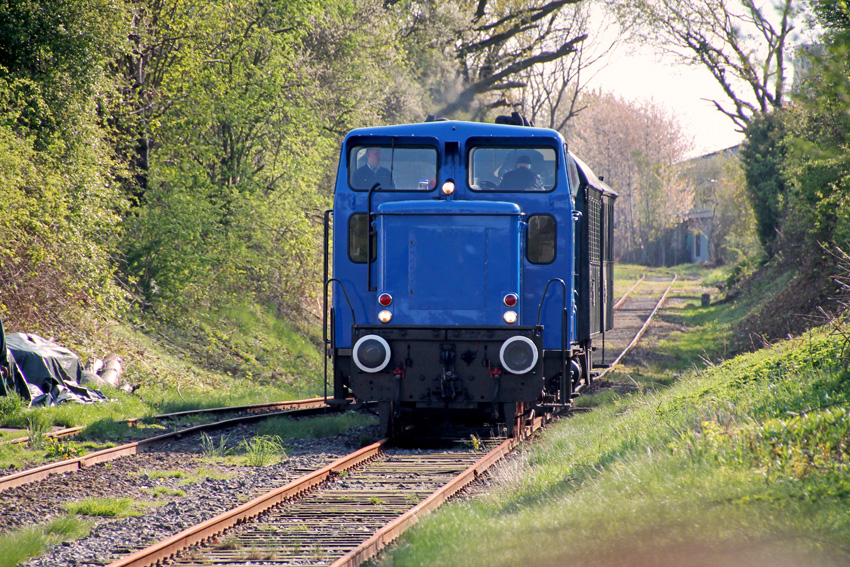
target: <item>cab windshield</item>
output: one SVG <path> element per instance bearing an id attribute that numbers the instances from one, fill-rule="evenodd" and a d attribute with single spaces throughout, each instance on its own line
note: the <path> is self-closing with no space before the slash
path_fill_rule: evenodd
<path id="1" fill-rule="evenodd" d="M 557 166 L 555 150 L 551 148 L 535 147 L 475 147 L 470 151 L 469 184 L 474 191 L 506 191 L 513 192 L 536 191 L 549 191 L 555 187 Z"/>
<path id="2" fill-rule="evenodd" d="M 437 150 L 432 147 L 365 146 L 360 145 L 351 147 L 349 154 L 349 185 L 354 190 L 368 190 L 378 183 L 382 190 L 417 191 L 427 191 L 436 187 L 437 173 Z"/>

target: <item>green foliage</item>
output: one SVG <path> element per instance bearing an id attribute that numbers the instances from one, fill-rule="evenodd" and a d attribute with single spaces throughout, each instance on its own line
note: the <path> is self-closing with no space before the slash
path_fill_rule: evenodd
<path id="1" fill-rule="evenodd" d="M 136 505 L 132 499 L 128 498 L 100 497 L 90 497 L 79 500 L 68 502 L 62 505 L 63 509 L 71 514 L 75 514 L 87 516 L 110 517 L 131 516 L 140 515 L 134 509 Z"/>
<path id="2" fill-rule="evenodd" d="M 75 515 L 59 517 L 47 525 L 22 529 L 18 531 L 5 533 L 0 536 L 0 548 L 3 552 L 0 556 L 0 567 L 14 567 L 31 558 L 40 556 L 48 546 L 55 545 L 68 540 L 78 539 L 87 536 L 91 528 L 91 523 L 78 519 Z"/>
<path id="3" fill-rule="evenodd" d="M 0 426 L 9 427 L 22 427 L 25 423 L 24 410 L 26 406 L 26 402 L 16 392 L 12 392 L 7 395 L 0 397 Z"/>
<path id="4" fill-rule="evenodd" d="M 499 473 L 494 491 L 482 497 L 450 508 L 417 526 L 384 562 L 395 565 L 420 564 L 425 558 L 429 565 L 482 565 L 520 561 L 547 565 L 566 564 L 593 557 L 605 564 L 619 564 L 623 557 L 651 557 L 646 564 L 665 565 L 685 564 L 667 557 L 687 542 L 686 549 L 711 557 L 710 548 L 744 550 L 759 559 L 752 564 L 770 564 L 773 553 L 780 553 L 789 565 L 833 565 L 828 554 L 847 540 L 850 528 L 846 510 L 850 499 L 847 438 L 850 433 L 847 358 L 850 350 L 845 327 L 830 326 L 806 336 L 684 376 L 670 388 L 609 392 L 595 404 L 593 412 L 578 414 L 549 430 L 518 459 L 520 463 Z M 720 556 L 705 564 L 733 564 L 737 560 Z M 548 543 L 530 550 L 526 542 L 541 540 Z M 792 543 L 776 551 L 778 540 Z M 571 538 L 549 537 L 570 532 Z"/>
<path id="5" fill-rule="evenodd" d="M 765 276 L 759 287 L 737 301 L 699 308 L 699 294 L 706 284 L 703 275 L 721 282 L 722 273 L 694 267 L 682 274 L 673 290 L 674 300 L 660 316 L 683 331 L 651 345 L 649 360 L 608 375 L 609 389 L 575 400 L 592 411 L 577 412 L 544 431 L 541 438 L 496 472 L 487 494 L 449 507 L 410 532 L 381 564 L 478 565 L 528 563 L 547 565 L 582 564 L 619 565 L 624 557 L 659 566 L 688 564 L 690 555 L 697 554 L 709 565 L 740 564 L 742 554 L 752 557 L 751 565 L 774 564 L 780 556 L 786 565 L 831 567 L 830 553 L 850 537 L 847 445 L 850 402 L 850 342 L 847 323 L 838 321 L 802 336 L 724 362 L 723 344 L 732 344 L 748 311 L 787 285 L 774 272 Z M 633 266 L 620 266 L 623 277 L 635 275 Z M 547 542 L 531 550 L 527 541 Z M 788 542 L 787 547 L 777 548 L 778 541 Z M 716 550 L 736 550 L 726 556 Z"/>
<path id="6" fill-rule="evenodd" d="M 242 440 L 233 450 L 226 451 L 227 455 L 222 457 L 209 457 L 214 461 L 222 462 L 230 465 L 260 467 L 280 463 L 288 459 L 283 441 L 280 437 L 269 435 L 259 435 Z"/>
<path id="7" fill-rule="evenodd" d="M 48 439 L 45 448 L 45 457 L 50 460 L 64 460 L 74 458 L 82 455 L 85 451 L 84 447 L 73 441 L 63 441 L 55 439 Z"/>
<path id="8" fill-rule="evenodd" d="M 805 53 L 811 68 L 799 93 L 797 106 L 793 110 L 789 126 L 786 172 L 791 190 L 790 203 L 795 213 L 789 223 L 795 240 L 803 240 L 807 245 L 807 250 L 816 250 L 819 245 L 847 247 L 850 243 L 850 136 L 850 115 L 847 111 L 850 100 L 850 29 L 845 23 L 850 20 L 850 11 L 845 3 L 824 0 L 813 3 L 827 30 L 820 49 L 811 49 Z"/>
<path id="9" fill-rule="evenodd" d="M 37 412 L 32 412 L 27 416 L 28 426 L 28 444 L 31 449 L 43 449 L 47 441 L 46 433 L 48 432 L 51 426 L 51 422 L 43 413 Z"/>
<path id="10" fill-rule="evenodd" d="M 223 307 L 246 299 L 273 306 L 277 314 L 301 321 L 317 289 L 321 234 L 318 220 L 328 204 L 328 184 L 332 175 L 338 135 L 355 105 L 376 105 L 375 92 L 349 88 L 375 73 L 384 74 L 385 63 L 370 47 L 393 51 L 388 32 L 382 28 L 371 34 L 354 26 L 367 2 L 308 2 L 267 4 L 251 0 L 205 3 L 202 15 L 192 3 L 175 2 L 167 9 L 174 26 L 188 29 L 179 43 L 170 39 L 175 32 L 169 28 L 148 30 L 141 42 L 169 42 L 173 49 L 152 53 L 148 64 L 162 70 L 156 78 L 160 98 L 151 102 L 157 110 L 146 126 L 155 145 L 148 156 L 137 216 L 130 218 L 125 243 L 128 273 L 161 316 L 185 316 L 194 308 Z M 348 83 L 342 91 L 337 86 L 337 80 Z"/>
<path id="11" fill-rule="evenodd" d="M 763 247 L 768 253 L 772 253 L 787 206 L 785 198 L 786 184 L 782 169 L 786 150 L 783 141 L 785 129 L 782 111 L 775 111 L 769 114 L 755 116 L 748 124 L 745 132 L 746 140 L 740 151 L 749 199 L 754 212 L 758 237 Z"/>
<path id="12" fill-rule="evenodd" d="M 202 433 L 201 442 L 201 450 L 203 455 L 208 458 L 223 457 L 230 453 L 231 449 L 227 447 L 228 436 L 220 436 L 217 444 L 210 436 L 205 433 Z"/>
<path id="13" fill-rule="evenodd" d="M 142 491 L 150 494 L 154 497 L 167 496 L 172 496 L 181 497 L 185 496 L 185 491 L 164 486 L 158 486 L 152 489 L 147 488 L 143 488 Z"/>
<path id="14" fill-rule="evenodd" d="M 187 475 L 185 471 L 179 470 L 158 470 L 154 471 L 146 471 L 142 474 L 147 478 L 155 479 L 168 478 L 185 478 Z"/>
<path id="15" fill-rule="evenodd" d="M 123 439 L 131 436 L 133 428 L 128 423 L 122 422 L 117 422 L 112 419 L 101 419 L 91 424 L 87 425 L 80 434 L 80 437 L 84 439 L 91 439 L 115 441 Z"/>
<path id="16" fill-rule="evenodd" d="M 0 237 L 0 308 L 11 328 L 76 335 L 91 325 L 94 312 L 115 313 L 124 303 L 124 294 L 114 281 L 114 246 L 122 205 L 119 187 L 112 177 L 122 169 L 111 152 L 109 131 L 102 122 L 103 114 L 115 92 L 115 83 L 108 71 L 108 63 L 119 53 L 123 37 L 121 9 L 109 0 L 86 0 L 79 2 L 17 2 L 0 4 L 0 157 Z"/>
<path id="17" fill-rule="evenodd" d="M 286 451 L 282 440 L 279 436 L 259 435 L 243 441 L 239 444 L 239 449 L 243 450 L 245 454 L 245 461 L 247 465 L 256 467 L 265 466 L 283 461 L 287 459 Z"/>
<path id="18" fill-rule="evenodd" d="M 263 435 L 276 436 L 282 438 L 308 438 L 315 439 L 333 436 L 357 427 L 377 424 L 374 417 L 354 412 L 347 412 L 339 416 L 317 417 L 295 420 L 285 417 L 278 417 L 265 420 L 258 426 L 258 434 Z"/>

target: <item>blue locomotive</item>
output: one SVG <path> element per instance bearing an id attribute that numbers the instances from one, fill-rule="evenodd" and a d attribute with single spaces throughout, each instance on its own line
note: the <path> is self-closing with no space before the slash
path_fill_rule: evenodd
<path id="1" fill-rule="evenodd" d="M 377 403 L 382 428 L 386 433 L 415 418 L 432 415 L 450 417 L 468 415 L 502 418 L 510 434 L 532 414 L 564 407 L 594 376 L 594 346 L 613 325 L 612 245 L 614 192 L 573 155 L 559 132 L 530 126 L 516 114 L 492 124 L 439 120 L 418 124 L 356 129 L 344 138 L 336 181 L 334 204 L 325 219 L 325 343 L 332 370 L 332 396 L 328 395 L 327 368 L 325 386 L 329 403 L 349 403 L 350 398 Z M 332 255 L 333 276 L 328 278 L 328 257 Z"/>

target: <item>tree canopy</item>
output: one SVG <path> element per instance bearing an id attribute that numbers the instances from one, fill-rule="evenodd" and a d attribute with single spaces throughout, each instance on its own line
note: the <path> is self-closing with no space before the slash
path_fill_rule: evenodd
<path id="1" fill-rule="evenodd" d="M 69 328 L 105 319 L 134 304 L 159 317 L 174 318 L 220 308 L 237 298 L 258 303 L 293 321 L 310 322 L 317 313 L 322 211 L 329 206 L 339 141 L 351 127 L 423 120 L 428 113 L 483 118 L 493 109 L 516 102 L 531 70 L 574 52 L 587 34 L 567 17 L 578 0 L 544 2 L 531 0 L 438 2 L 429 0 L 214 0 L 200 4 L 186 0 L 26 0 L 0 3 L 0 268 L 0 315 L 20 329 Z"/>

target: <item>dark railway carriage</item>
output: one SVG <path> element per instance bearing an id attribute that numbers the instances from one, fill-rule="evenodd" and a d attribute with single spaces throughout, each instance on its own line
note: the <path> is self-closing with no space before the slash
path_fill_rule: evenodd
<path id="1" fill-rule="evenodd" d="M 593 345 L 612 325 L 612 282 L 611 237 L 615 194 L 568 151 L 563 138 L 555 131 L 524 126 L 445 121 L 354 130 L 346 136 L 341 153 L 333 210 L 326 215 L 327 235 L 332 220 L 333 277 L 328 278 L 326 245 L 325 338 L 332 365 L 332 403 L 347 404 L 352 394 L 359 401 L 377 401 L 383 427 L 388 431 L 411 418 L 435 415 L 502 416 L 510 430 L 531 412 L 566 406 L 578 390 L 590 383 L 593 375 Z"/>

